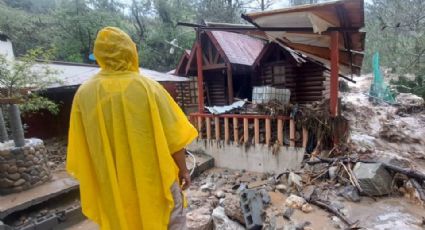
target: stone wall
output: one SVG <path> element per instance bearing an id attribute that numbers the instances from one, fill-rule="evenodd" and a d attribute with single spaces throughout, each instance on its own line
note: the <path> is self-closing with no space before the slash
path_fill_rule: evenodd
<path id="1" fill-rule="evenodd" d="M 47 163 L 46 149 L 41 139 L 28 139 L 25 146 L 19 148 L 13 147 L 13 144 L 7 143 L 2 145 L 0 149 L 0 195 L 8 194 L 22 191 L 39 185 L 51 179 L 51 175 Z"/>

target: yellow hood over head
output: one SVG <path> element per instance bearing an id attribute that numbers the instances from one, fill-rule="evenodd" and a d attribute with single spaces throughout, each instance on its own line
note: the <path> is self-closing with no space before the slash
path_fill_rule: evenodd
<path id="1" fill-rule="evenodd" d="M 138 54 L 136 46 L 128 34 L 119 29 L 115 27 L 104 27 L 98 34 L 94 46 L 94 55 L 96 59 L 102 70 L 111 71 L 126 71 L 139 72 Z"/>

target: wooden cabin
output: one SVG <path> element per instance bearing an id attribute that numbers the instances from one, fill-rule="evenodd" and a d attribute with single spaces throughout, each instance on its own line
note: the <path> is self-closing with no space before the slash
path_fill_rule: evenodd
<path id="1" fill-rule="evenodd" d="M 264 41 L 245 35 L 236 33 L 220 31 L 205 31 L 200 33 L 198 39 L 190 52 L 185 52 L 181 58 L 175 72 L 176 75 L 189 77 L 192 81 L 182 84 L 184 85 L 178 92 L 178 102 L 184 108 L 191 107 L 195 103 L 199 108 L 197 99 L 198 93 L 198 77 L 193 77 L 198 75 L 197 54 L 198 47 L 197 43 L 200 43 L 202 58 L 202 75 L 204 101 L 205 105 L 210 106 L 216 105 L 219 106 L 231 104 L 235 98 L 250 98 L 251 92 L 251 85 L 252 67 L 256 59 L 264 46 Z"/>
<path id="2" fill-rule="evenodd" d="M 294 104 L 303 104 L 321 101 L 329 99 L 330 81 L 330 74 L 323 65 L 306 59 L 302 60 L 289 50 L 273 42 L 266 45 L 258 57 L 254 65 L 252 86 L 263 86 L 267 85 L 279 88 L 285 88 L 291 90 L 291 102 Z"/>

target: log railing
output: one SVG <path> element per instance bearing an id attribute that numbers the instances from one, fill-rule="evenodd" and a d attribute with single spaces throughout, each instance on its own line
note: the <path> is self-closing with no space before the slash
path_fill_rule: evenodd
<path id="1" fill-rule="evenodd" d="M 216 115 L 195 113 L 190 115 L 190 120 L 198 130 L 200 139 L 213 140 L 238 143 L 261 144 L 271 145 L 274 144 L 278 144 L 282 146 L 301 147 L 299 146 L 306 147 L 307 144 L 308 134 L 307 130 L 303 128 L 298 131 L 294 120 L 284 116 L 254 115 L 230 114 Z"/>

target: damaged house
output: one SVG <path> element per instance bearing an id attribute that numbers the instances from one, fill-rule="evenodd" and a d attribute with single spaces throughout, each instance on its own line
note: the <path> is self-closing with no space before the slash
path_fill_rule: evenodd
<path id="1" fill-rule="evenodd" d="M 338 95 L 340 78 L 352 81 L 350 76 L 360 73 L 363 57 L 365 33 L 360 31 L 364 24 L 363 0 L 352 0 L 302 6 L 271 11 L 247 14 L 242 17 L 253 26 L 218 23 L 207 23 L 203 25 L 179 23 L 184 26 L 195 27 L 197 38 L 189 55 L 185 53 L 176 69 L 175 74 L 188 77 L 192 80 L 178 90 L 178 101 L 188 113 L 194 125 L 198 128 L 200 135 L 198 142 L 192 144 L 194 148 L 204 148 L 215 157 L 217 166 L 256 171 L 263 171 L 279 169 L 293 169 L 299 166 L 308 143 L 311 136 L 308 129 L 295 117 L 298 107 L 311 106 L 321 103 L 327 106 L 324 110 L 334 117 L 338 115 Z M 285 102 L 278 108 L 272 103 L 255 103 L 259 97 L 270 96 L 265 94 L 280 94 L 289 97 L 290 106 Z M 196 99 L 198 108 L 197 112 L 193 112 Z M 193 105 L 190 111 L 184 106 L 189 104 Z M 235 158 L 240 164 L 234 166 Z M 242 143 L 246 148 L 239 148 Z"/>

